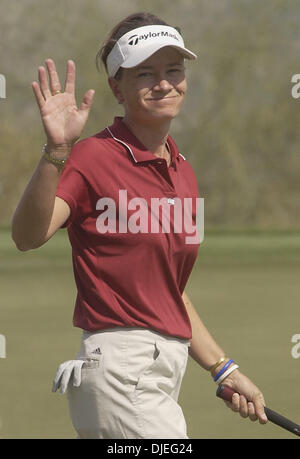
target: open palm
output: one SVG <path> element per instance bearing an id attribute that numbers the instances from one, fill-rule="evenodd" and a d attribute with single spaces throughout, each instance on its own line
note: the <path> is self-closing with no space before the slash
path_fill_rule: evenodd
<path id="1" fill-rule="evenodd" d="M 65 87 L 65 91 L 61 93 L 61 86 L 56 69 L 55 65 L 52 59 L 47 59 L 46 62 L 49 78 L 48 82 L 46 70 L 43 66 L 38 68 L 39 83 L 35 81 L 31 84 L 40 110 L 42 121 L 47 137 L 47 143 L 54 147 L 64 145 L 72 145 L 80 136 L 88 117 L 93 101 L 95 91 L 91 90 L 87 91 L 84 96 L 80 108 L 77 107 L 75 96 L 75 64 L 71 59 L 67 63 L 67 69 Z"/>

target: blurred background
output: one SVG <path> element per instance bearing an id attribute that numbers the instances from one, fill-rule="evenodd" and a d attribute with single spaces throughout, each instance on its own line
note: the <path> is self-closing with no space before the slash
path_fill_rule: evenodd
<path id="1" fill-rule="evenodd" d="M 187 289 L 201 317 L 220 345 L 240 364 L 240 368 L 263 390 L 268 406 L 300 423 L 299 378 L 300 361 L 291 356 L 292 336 L 300 332 L 299 307 L 300 230 L 299 145 L 300 100 L 292 98 L 292 76 L 300 72 L 300 13 L 298 0 L 154 0 L 150 1 L 126 0 L 25 0 L 18 2 L 2 0 L 0 7 L 0 73 L 6 78 L 6 99 L 0 99 L 0 333 L 6 337 L 6 359 L 0 358 L 0 438 L 75 438 L 65 397 L 51 393 L 52 378 L 60 362 L 74 357 L 79 344 L 80 330 L 72 328 L 72 315 L 76 292 L 72 269 L 71 254 L 66 231 L 61 229 L 44 247 L 23 253 L 17 251 L 10 237 L 10 223 L 14 209 L 39 160 L 45 137 L 30 83 L 37 79 L 37 69 L 49 56 L 54 60 L 63 83 L 67 59 L 74 59 L 77 70 L 76 90 L 78 105 L 87 89 L 96 89 L 94 104 L 82 138 L 100 131 L 122 112 L 109 90 L 104 69 L 100 72 L 96 70 L 95 57 L 104 39 L 114 25 L 126 16 L 136 11 L 149 11 L 159 16 L 171 25 L 181 27 L 187 47 L 198 54 L 198 61 L 186 62 L 189 90 L 183 112 L 173 123 L 171 132 L 181 151 L 194 168 L 198 181 L 200 194 L 205 200 L 205 238 Z M 240 418 L 229 410 L 215 396 L 215 387 L 207 374 L 190 358 L 180 398 L 191 438 L 293 438 L 290 434 L 272 425 L 262 426 Z"/>

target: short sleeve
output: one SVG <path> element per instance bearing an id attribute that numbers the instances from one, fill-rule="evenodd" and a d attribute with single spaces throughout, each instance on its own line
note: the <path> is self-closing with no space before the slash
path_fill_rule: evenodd
<path id="1" fill-rule="evenodd" d="M 67 220 L 62 226 L 62 228 L 68 227 L 76 220 L 82 219 L 88 211 L 88 183 L 82 171 L 78 167 L 75 160 L 70 156 L 67 161 L 59 180 L 56 192 L 56 195 L 65 201 L 70 206 L 70 215 Z"/>

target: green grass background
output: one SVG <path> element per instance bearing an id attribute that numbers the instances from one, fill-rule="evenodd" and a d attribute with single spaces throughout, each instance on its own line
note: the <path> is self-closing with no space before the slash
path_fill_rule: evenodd
<path id="1" fill-rule="evenodd" d="M 240 364 L 240 369 L 262 389 L 268 406 L 300 423 L 299 379 L 300 361 L 291 357 L 291 336 L 300 332 L 299 305 L 300 232 L 253 232 L 207 231 L 188 285 L 187 291 L 206 326 L 225 351 Z M 16 250 L 8 229 L 1 229 L 0 234 L 0 278 L 1 286 L 0 331 L 6 338 L 6 359 L 0 359 L 0 438 L 76 438 L 75 433 L 70 422 L 66 397 L 51 392 L 52 380 L 59 363 L 74 357 L 79 345 L 81 331 L 72 326 L 73 309 L 76 293 L 71 261 L 71 252 L 65 230 L 61 230 L 44 246 L 36 250 L 23 253 Z M 189 438 L 252 438 L 273 439 L 280 438 L 293 439 L 293 435 L 269 423 L 263 426 L 242 418 L 227 408 L 223 402 L 215 397 L 216 386 L 206 372 L 190 358 L 180 394 L 180 402 L 186 417 Z"/>

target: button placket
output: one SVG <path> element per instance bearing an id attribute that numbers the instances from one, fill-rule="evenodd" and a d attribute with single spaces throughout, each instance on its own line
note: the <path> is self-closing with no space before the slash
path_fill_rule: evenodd
<path id="1" fill-rule="evenodd" d="M 159 159 L 154 161 L 154 164 L 158 166 L 159 167 L 156 167 L 159 172 L 163 177 L 168 184 L 171 189 L 175 192 L 175 188 L 170 174 L 168 169 L 166 161 L 164 160 Z"/>

